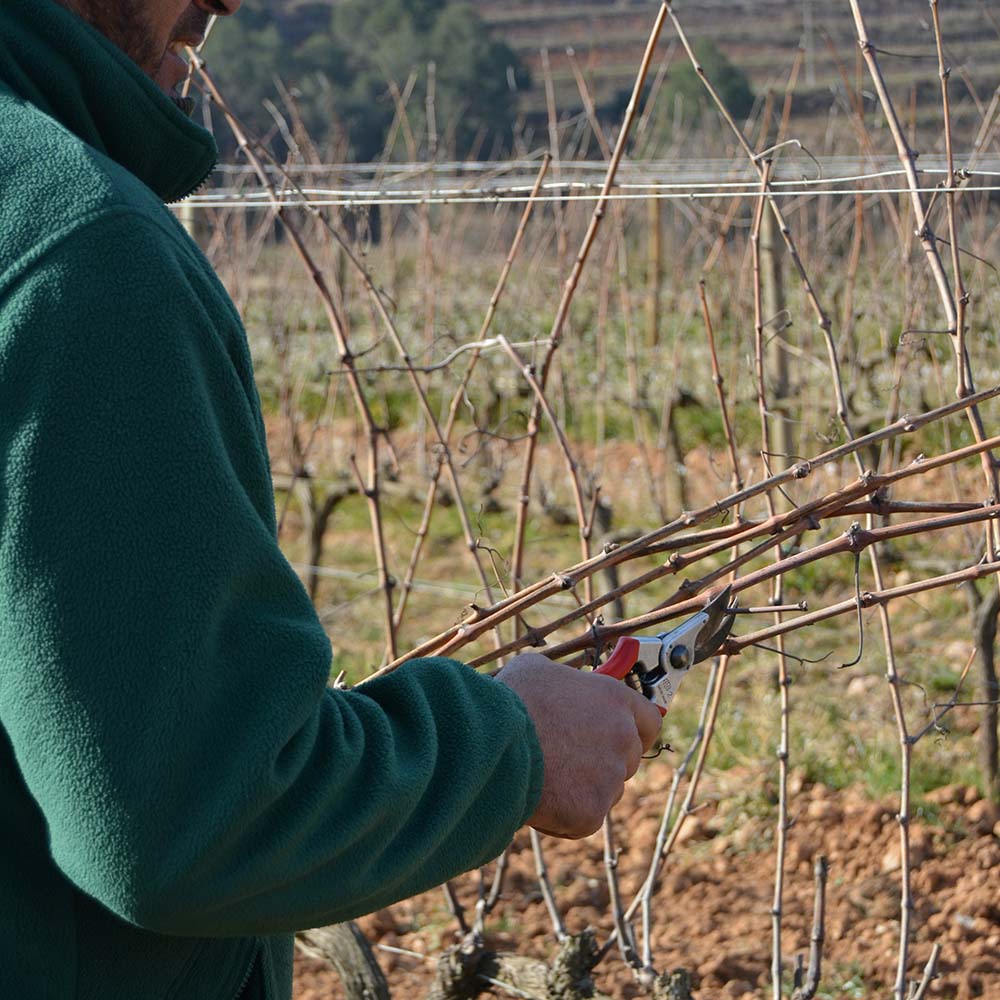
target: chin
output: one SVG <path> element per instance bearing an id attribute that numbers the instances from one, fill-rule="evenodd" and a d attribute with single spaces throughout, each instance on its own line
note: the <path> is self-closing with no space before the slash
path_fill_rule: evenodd
<path id="1" fill-rule="evenodd" d="M 167 50 L 159 62 L 151 71 L 147 70 L 147 73 L 165 94 L 173 99 L 179 96 L 179 89 L 187 78 L 188 74 L 188 65 L 175 54 Z"/>
<path id="2" fill-rule="evenodd" d="M 181 90 L 183 84 L 187 78 L 187 74 L 180 75 L 176 72 L 163 72 L 167 67 L 161 66 L 157 72 L 151 75 L 154 82 L 179 110 L 190 117 L 194 110 L 196 101 L 191 97 L 182 95 Z"/>

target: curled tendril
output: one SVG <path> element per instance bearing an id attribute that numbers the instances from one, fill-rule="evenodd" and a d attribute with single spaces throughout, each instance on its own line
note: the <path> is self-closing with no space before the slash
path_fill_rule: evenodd
<path id="1" fill-rule="evenodd" d="M 751 647 L 778 654 L 789 658 L 799 663 L 812 665 L 822 663 L 832 655 L 832 651 L 828 652 L 822 656 L 813 659 L 794 654 L 784 650 L 768 646 L 761 643 L 750 643 Z"/>
<path id="2" fill-rule="evenodd" d="M 658 741 L 653 748 L 653 752 L 642 755 L 642 759 L 647 760 L 656 759 L 665 751 L 672 753 L 675 752 L 674 748 L 668 743 Z"/>
<path id="3" fill-rule="evenodd" d="M 855 590 L 857 613 L 857 620 L 859 639 L 858 651 L 856 656 L 852 661 L 840 664 L 839 670 L 857 665 L 861 661 L 864 650 L 864 631 L 862 613 L 862 597 L 860 585 L 860 553 L 855 553 Z"/>

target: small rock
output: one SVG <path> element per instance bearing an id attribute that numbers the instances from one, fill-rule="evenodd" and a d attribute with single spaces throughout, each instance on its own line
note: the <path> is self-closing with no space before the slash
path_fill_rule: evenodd
<path id="1" fill-rule="evenodd" d="M 815 843 L 807 836 L 793 838 L 788 850 L 790 863 L 794 866 L 811 862 L 815 855 L 817 848 Z"/>
<path id="2" fill-rule="evenodd" d="M 682 892 L 694 885 L 708 881 L 712 881 L 711 873 L 705 865 L 696 864 L 675 873 L 670 881 L 671 890 L 675 893 Z"/>
<path id="3" fill-rule="evenodd" d="M 955 995 L 957 1000 L 973 1000 L 973 998 L 979 998 L 984 996 L 983 983 L 982 978 L 978 975 L 966 975 L 957 984 L 958 990 Z"/>
<path id="4" fill-rule="evenodd" d="M 933 853 L 933 846 L 931 837 L 926 830 L 912 830 L 909 847 L 909 866 L 911 870 L 923 864 Z M 882 871 L 887 874 L 900 870 L 901 866 L 901 848 L 898 842 L 894 842 L 887 850 L 882 861 Z"/>
<path id="5" fill-rule="evenodd" d="M 877 920 L 888 920 L 898 917 L 900 904 L 898 887 L 893 880 L 884 875 L 880 875 L 858 881 L 848 893 L 847 900 L 866 917 Z"/>
<path id="6" fill-rule="evenodd" d="M 723 810 L 719 809 L 712 810 L 699 813 L 706 829 L 714 835 L 720 832 L 729 823 L 729 817 Z"/>
<path id="7" fill-rule="evenodd" d="M 1000 864 L 1000 843 L 993 841 L 988 841 L 981 849 L 977 850 L 975 858 L 978 866 L 985 871 L 994 871 Z"/>
<path id="8" fill-rule="evenodd" d="M 963 805 L 970 806 L 980 800 L 980 795 L 977 789 L 973 786 L 962 786 L 962 796 L 961 801 Z"/>
<path id="9" fill-rule="evenodd" d="M 942 869 L 936 868 L 927 868 L 922 874 L 923 891 L 930 893 L 938 892 L 946 886 L 952 884 L 954 880 L 952 875 Z"/>
<path id="10" fill-rule="evenodd" d="M 911 868 L 921 865 L 934 854 L 934 844 L 932 831 L 922 826 L 913 826 L 910 832 L 910 858 Z"/>
<path id="11" fill-rule="evenodd" d="M 675 842 L 678 845 L 686 844 L 694 841 L 706 839 L 709 833 L 700 817 L 696 816 L 688 816 L 681 827 Z"/>
<path id="12" fill-rule="evenodd" d="M 718 855 L 722 855 L 728 853 L 733 844 L 732 839 L 726 836 L 717 836 L 712 842 L 711 849 L 713 854 Z"/>
<path id="13" fill-rule="evenodd" d="M 793 797 L 796 797 L 802 793 L 805 787 L 807 778 L 807 773 L 805 768 L 799 766 L 792 769 L 788 778 L 788 794 Z"/>
<path id="14" fill-rule="evenodd" d="M 745 850 L 750 846 L 752 842 L 761 832 L 757 823 L 749 820 L 740 825 L 734 832 L 732 838 L 734 846 L 739 850 Z"/>
<path id="15" fill-rule="evenodd" d="M 653 817 L 649 817 L 638 821 L 628 832 L 631 844 L 640 845 L 651 845 L 655 842 L 660 823 L 658 818 Z"/>
<path id="16" fill-rule="evenodd" d="M 731 980 L 722 990 L 722 996 L 729 998 L 739 998 L 753 993 L 753 986 L 745 980 Z"/>
<path id="17" fill-rule="evenodd" d="M 966 934 L 963 928 L 957 924 L 952 924 L 947 931 L 947 938 L 952 941 L 958 942 L 964 940 Z"/>
<path id="18" fill-rule="evenodd" d="M 846 693 L 849 697 L 861 698 L 869 695 L 872 691 L 880 682 L 879 678 L 869 675 L 860 675 L 852 678 L 847 686 Z"/>
<path id="19" fill-rule="evenodd" d="M 996 965 L 996 959 L 992 956 L 982 956 L 974 958 L 966 964 L 966 971 L 973 973 L 991 973 L 995 971 Z"/>
<path id="20" fill-rule="evenodd" d="M 838 805 L 833 801 L 822 799 L 816 799 L 809 802 L 806 808 L 806 813 L 808 817 L 833 824 L 838 824 L 842 821 L 843 815 L 842 811 Z"/>
<path id="21" fill-rule="evenodd" d="M 719 985 L 735 982 L 747 982 L 754 974 L 747 962 L 736 957 L 727 955 L 721 955 L 708 960 L 698 967 L 698 973 L 702 980 L 715 980 Z M 740 996 L 745 994 L 725 994 L 729 996 Z"/>
<path id="22" fill-rule="evenodd" d="M 883 873 L 888 874 L 900 870 L 901 866 L 901 852 L 898 844 L 892 844 L 883 857 L 881 869 Z"/>
<path id="23" fill-rule="evenodd" d="M 963 786 L 957 785 L 947 785 L 928 791 L 924 797 L 930 802 L 940 805 L 947 805 L 957 802 L 961 803 L 964 793 Z"/>
<path id="24" fill-rule="evenodd" d="M 378 961 L 384 972 L 388 973 L 394 971 L 400 963 L 399 962 L 400 957 L 398 953 L 386 949 L 399 947 L 399 939 L 395 933 L 389 932 L 378 942 L 379 947 L 377 951 L 377 955 Z"/>
<path id="25" fill-rule="evenodd" d="M 1000 812 L 992 802 L 986 799 L 981 799 L 970 804 L 964 814 L 964 818 L 969 828 L 979 834 L 987 834 L 992 833 L 995 827 L 1000 821 Z"/>
<path id="26" fill-rule="evenodd" d="M 970 942 L 964 950 L 967 962 L 988 954 L 992 957 L 984 939 L 981 937 Z"/>
<path id="27" fill-rule="evenodd" d="M 358 920 L 358 924 L 367 938 L 373 941 L 379 941 L 387 934 L 397 935 L 402 932 L 390 908 L 383 908 Z"/>
<path id="28" fill-rule="evenodd" d="M 590 906 L 600 908 L 606 907 L 608 903 L 608 884 L 605 878 L 578 878 L 574 884 L 570 886 L 565 905 L 568 910 L 576 906 L 583 907 Z"/>
<path id="29" fill-rule="evenodd" d="M 864 813 L 868 810 L 869 806 L 868 800 L 857 787 L 849 787 L 842 796 L 842 801 L 846 812 L 850 814 Z"/>

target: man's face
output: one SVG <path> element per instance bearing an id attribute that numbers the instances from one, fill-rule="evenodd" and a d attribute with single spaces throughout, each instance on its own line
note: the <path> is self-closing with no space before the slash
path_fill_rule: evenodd
<path id="1" fill-rule="evenodd" d="M 61 0 L 64 4 L 89 22 L 123 51 L 170 96 L 176 96 L 178 87 L 187 76 L 187 65 L 180 54 L 185 46 L 197 46 L 203 38 L 212 15 L 225 16 L 234 13 L 241 6 L 242 0 Z"/>

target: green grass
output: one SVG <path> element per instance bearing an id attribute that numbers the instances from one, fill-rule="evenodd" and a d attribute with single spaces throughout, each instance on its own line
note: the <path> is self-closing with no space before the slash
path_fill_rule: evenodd
<path id="1" fill-rule="evenodd" d="M 832 973 L 828 972 L 822 981 L 816 995 L 819 1000 L 865 1000 L 870 994 L 865 982 L 863 970 L 857 962 L 850 963 L 838 963 Z"/>

